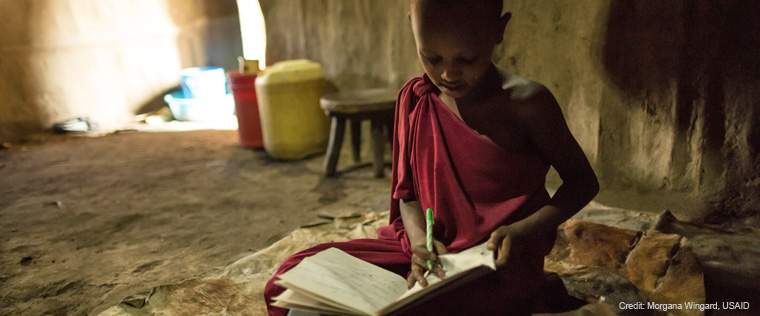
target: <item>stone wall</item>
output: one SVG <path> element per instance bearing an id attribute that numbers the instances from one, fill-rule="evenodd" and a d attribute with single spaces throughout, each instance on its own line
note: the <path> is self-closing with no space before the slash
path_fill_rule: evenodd
<path id="1" fill-rule="evenodd" d="M 647 191 L 666 190 L 702 200 L 703 209 L 694 211 L 695 217 L 710 213 L 722 216 L 743 216 L 757 212 L 760 207 L 760 128 L 755 124 L 760 118 L 760 17 L 760 2 L 739 0 L 655 1 L 592 0 L 539 2 L 526 0 L 510 0 L 505 8 L 514 14 L 503 43 L 497 48 L 495 62 L 519 74 L 543 83 L 552 90 L 562 106 L 570 128 L 587 154 L 605 186 Z M 400 87 L 406 80 L 421 73 L 407 16 L 408 0 L 260 0 L 267 26 L 267 63 L 296 58 L 306 58 L 322 63 L 329 79 L 339 88 L 378 86 Z"/>
<path id="2" fill-rule="evenodd" d="M 80 116 L 88 116 L 105 128 L 117 126 L 132 119 L 141 109 L 153 107 L 161 101 L 165 91 L 179 84 L 179 70 L 186 67 L 199 66 L 220 66 L 230 69 L 236 68 L 236 57 L 242 55 L 242 48 L 236 0 L 141 0 L 131 1 L 109 0 L 0 0 L 0 65 L 0 140 L 15 140 L 50 127 L 51 123 Z"/>

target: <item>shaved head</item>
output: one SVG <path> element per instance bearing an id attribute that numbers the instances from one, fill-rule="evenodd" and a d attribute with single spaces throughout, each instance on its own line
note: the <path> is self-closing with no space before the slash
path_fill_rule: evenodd
<path id="1" fill-rule="evenodd" d="M 431 9 L 446 10 L 456 10 L 459 12 L 467 14 L 476 14 L 489 19 L 494 18 L 498 19 L 501 15 L 503 8 L 503 0 L 473 0 L 469 1 L 453 0 L 411 0 L 411 9 L 412 13 L 426 12 Z"/>
<path id="2" fill-rule="evenodd" d="M 469 1 L 453 0 L 412 0 L 410 18 L 420 61 L 427 75 L 442 92 L 454 98 L 466 96 L 480 85 L 482 79 L 493 66 L 491 60 L 494 48 L 502 41 L 505 27 L 511 17 L 509 13 L 502 16 L 502 0 L 473 0 Z"/>
<path id="3" fill-rule="evenodd" d="M 502 37 L 504 29 L 500 25 L 502 21 L 503 0 L 472 0 L 468 1 L 456 0 L 411 0 L 410 17 L 417 26 L 437 28 L 445 27 L 468 28 L 476 33 L 471 35 L 481 37 L 482 40 L 487 40 L 481 36 L 484 36 L 491 38 L 495 36 Z"/>

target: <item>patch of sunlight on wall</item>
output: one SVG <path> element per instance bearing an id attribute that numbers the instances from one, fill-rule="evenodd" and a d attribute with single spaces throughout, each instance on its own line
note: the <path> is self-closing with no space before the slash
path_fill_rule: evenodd
<path id="1" fill-rule="evenodd" d="M 28 71 L 35 84 L 29 88 L 32 102 L 40 109 L 43 126 L 77 117 L 88 117 L 99 125 L 102 130 L 115 129 L 133 121 L 135 112 L 145 103 L 179 81 L 179 54 L 176 44 L 179 29 L 172 21 L 169 8 L 162 2 L 151 0 L 130 1 L 110 0 L 87 1 L 75 0 L 33 1 L 29 8 L 29 31 L 33 36 L 29 54 L 30 62 Z"/>
<path id="2" fill-rule="evenodd" d="M 259 60 L 259 67 L 262 68 L 266 66 L 265 54 L 266 50 L 266 35 L 264 18 L 258 0 L 237 0 L 240 22 L 243 46 L 244 58 L 250 60 Z"/>

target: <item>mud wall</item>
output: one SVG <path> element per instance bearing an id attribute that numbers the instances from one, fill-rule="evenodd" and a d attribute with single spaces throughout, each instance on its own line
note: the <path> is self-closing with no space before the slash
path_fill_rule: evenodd
<path id="1" fill-rule="evenodd" d="M 415 44 L 407 17 L 408 3 L 402 0 L 386 1 L 358 0 L 324 0 L 320 1 L 304 0 L 260 0 L 267 30 L 267 64 L 283 60 L 302 58 L 310 59 L 321 63 L 329 80 L 340 88 L 389 87 L 399 88 L 409 79 L 423 72 L 417 61 Z"/>
<path id="2" fill-rule="evenodd" d="M 667 190 L 702 200 L 703 207 L 693 215 L 744 216 L 757 212 L 760 207 L 760 130 L 756 123 L 760 117 L 760 2 L 739 0 L 655 1 L 592 0 L 539 2 L 526 0 L 510 0 L 504 9 L 514 13 L 503 42 L 497 49 L 495 62 L 517 73 L 543 83 L 552 90 L 562 106 L 570 127 L 587 154 L 605 186 L 641 190 Z M 261 4 L 267 26 L 267 63 L 304 57 L 322 63 L 329 79 L 340 88 L 379 86 L 399 87 L 406 80 L 421 73 L 407 16 L 408 2 L 404 0 L 371 1 L 367 0 L 262 0 Z"/>
<path id="3" fill-rule="evenodd" d="M 243 54 L 236 0 L 141 0 L 131 1 L 109 0 L 36 0 L 30 1 L 0 0 L 0 85 L 0 140 L 16 140 L 28 134 L 48 128 L 54 122 L 87 115 L 106 129 L 130 120 L 142 109 L 154 107 L 162 98 L 165 91 L 179 83 L 178 71 L 182 68 L 196 66 L 220 66 L 230 69 L 236 68 L 236 57 Z"/>

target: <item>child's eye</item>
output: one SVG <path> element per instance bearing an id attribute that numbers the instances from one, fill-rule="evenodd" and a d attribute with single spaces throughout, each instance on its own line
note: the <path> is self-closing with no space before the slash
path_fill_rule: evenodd
<path id="1" fill-rule="evenodd" d="M 432 65 L 434 65 L 440 63 L 442 59 L 441 57 L 437 57 L 433 58 L 426 57 L 426 60 Z"/>
<path id="2" fill-rule="evenodd" d="M 460 58 L 459 61 L 464 64 L 469 65 L 474 63 L 477 59 L 478 58 Z"/>

